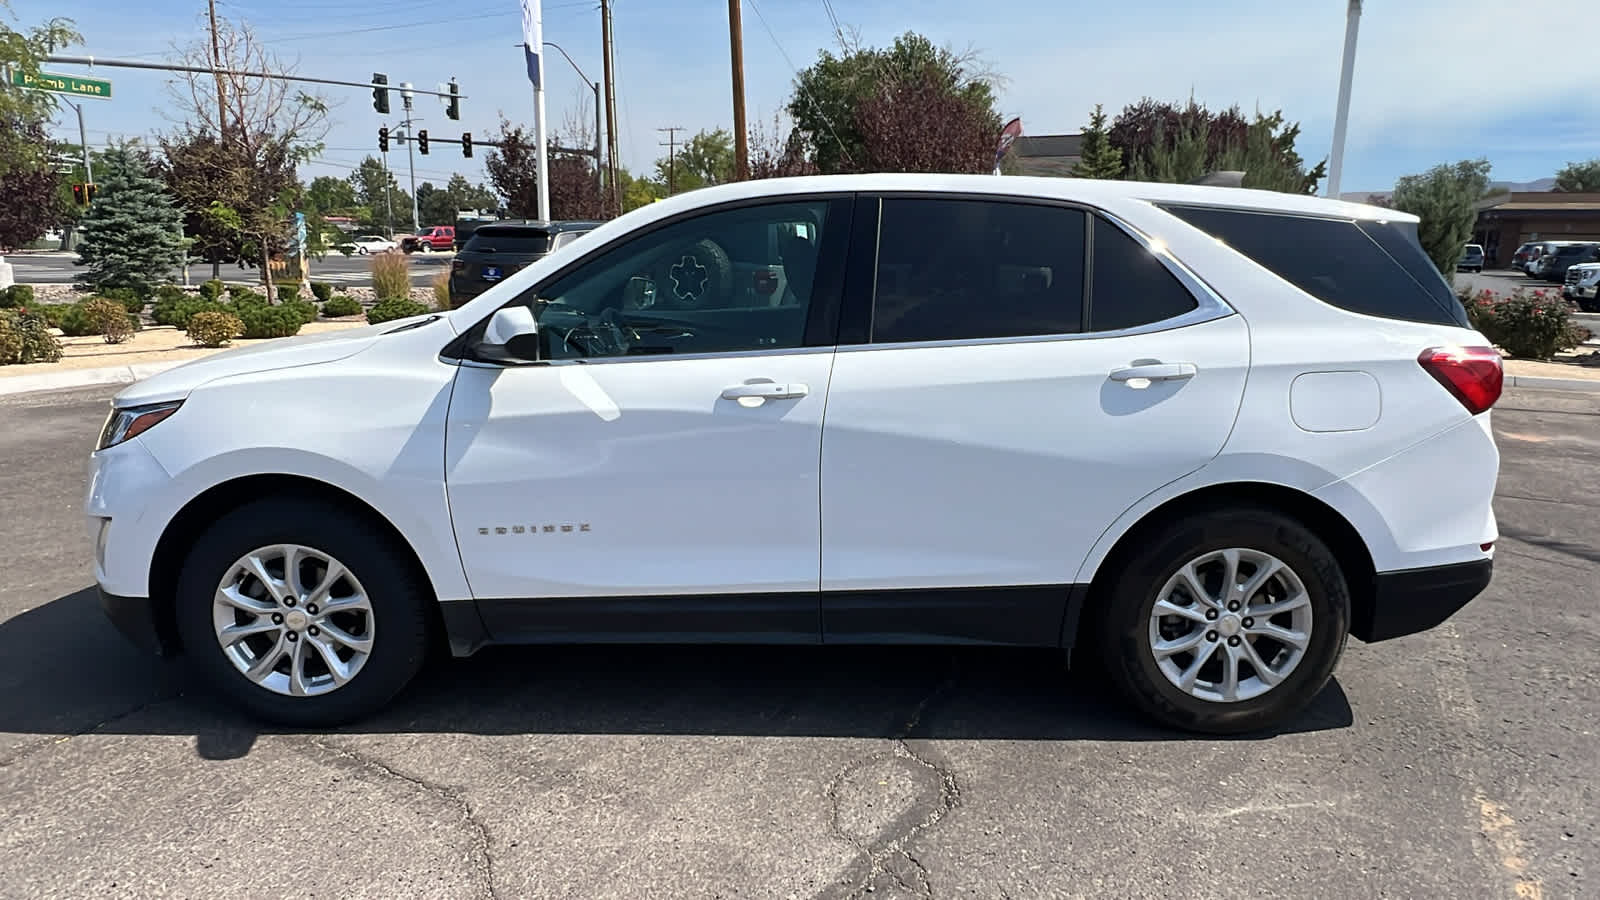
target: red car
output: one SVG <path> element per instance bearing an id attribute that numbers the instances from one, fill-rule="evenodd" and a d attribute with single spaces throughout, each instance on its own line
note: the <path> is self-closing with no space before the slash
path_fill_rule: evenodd
<path id="1" fill-rule="evenodd" d="M 403 237 L 400 242 L 401 248 L 406 253 L 416 252 L 447 251 L 454 250 L 456 231 L 455 226 L 433 226 L 422 230 L 416 234 Z"/>

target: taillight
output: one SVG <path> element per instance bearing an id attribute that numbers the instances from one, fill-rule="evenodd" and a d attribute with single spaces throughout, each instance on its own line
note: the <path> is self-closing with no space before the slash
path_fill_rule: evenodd
<path id="1" fill-rule="evenodd" d="M 1461 402 L 1471 415 L 1475 415 L 1490 409 L 1501 395 L 1503 387 L 1503 362 L 1499 352 L 1490 347 L 1451 347 L 1431 347 L 1420 354 L 1418 362 L 1427 372 Z"/>
<path id="2" fill-rule="evenodd" d="M 451 267 L 453 272 L 459 272 L 465 268 L 465 261 L 459 258 L 457 258 L 452 260 Z"/>

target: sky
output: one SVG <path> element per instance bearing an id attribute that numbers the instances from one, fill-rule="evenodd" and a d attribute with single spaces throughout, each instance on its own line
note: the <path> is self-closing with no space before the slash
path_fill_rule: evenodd
<path id="1" fill-rule="evenodd" d="M 838 45 L 834 22 L 876 47 L 911 29 L 955 50 L 973 50 L 1002 78 L 997 95 L 1003 117 L 1020 116 L 1027 135 L 1079 132 L 1096 102 L 1110 114 L 1143 97 L 1283 112 L 1303 127 L 1297 147 L 1312 162 L 1329 154 L 1345 25 L 1346 0 L 1121 0 L 1117 3 L 1019 0 L 1008 5 L 928 0 L 914 6 L 871 0 L 743 0 L 747 119 L 769 129 L 792 93 L 794 73 Z M 1600 91 L 1595 90 L 1593 52 L 1562 52 L 1560 27 L 1541 24 L 1529 40 L 1525 15 L 1496 0 L 1370 0 L 1363 5 L 1342 190 L 1389 190 L 1398 176 L 1459 159 L 1487 157 L 1495 180 L 1521 182 L 1550 176 L 1567 161 L 1600 157 Z M 501 115 L 531 125 L 534 103 L 520 48 L 521 9 L 515 0 L 476 5 L 410 0 L 335 5 L 322 0 L 218 0 L 218 15 L 248 22 L 267 45 L 301 74 L 366 82 L 375 71 L 421 87 L 458 79 L 463 95 L 461 121 L 450 121 L 435 98 L 417 97 L 417 108 L 432 136 L 495 135 Z M 680 126 L 689 132 L 732 125 L 727 6 L 719 0 L 613 0 L 619 147 L 624 166 L 639 173 L 664 153 L 662 127 Z M 60 15 L 75 20 L 86 42 L 62 53 L 160 61 L 178 44 L 204 39 L 205 4 L 196 0 L 145 0 L 112 6 L 103 0 L 12 0 L 18 26 Z M 89 142 L 101 146 L 112 136 L 153 136 L 175 125 L 167 72 L 98 68 L 114 82 L 114 99 L 84 101 Z M 366 88 L 324 87 L 333 106 L 323 156 L 302 169 L 302 176 L 343 175 L 375 148 L 380 118 Z M 591 81 L 602 77 L 598 0 L 544 0 L 544 39 L 561 44 Z M 560 54 L 551 49 L 545 57 L 546 107 L 552 128 L 580 114 L 593 122 L 592 91 Z M 482 150 L 466 161 L 452 144 L 416 158 L 416 181 L 442 183 L 453 171 L 483 181 Z M 1541 23 L 1589 23 L 1593 0 L 1547 0 L 1538 6 Z M 54 134 L 76 141 L 76 114 L 64 106 Z M 406 186 L 406 153 L 394 147 L 389 163 Z M 50 71 L 84 75 L 84 67 L 53 65 Z"/>

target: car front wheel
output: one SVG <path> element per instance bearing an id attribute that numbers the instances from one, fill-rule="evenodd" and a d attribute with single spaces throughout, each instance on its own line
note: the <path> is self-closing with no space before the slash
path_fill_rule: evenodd
<path id="1" fill-rule="evenodd" d="M 425 659 L 428 639 L 427 592 L 417 583 L 408 557 L 372 532 L 371 524 L 338 508 L 309 501 L 265 500 L 246 505 L 220 519 L 195 543 L 180 576 L 176 601 L 181 639 L 196 676 L 260 719 L 298 727 L 336 725 L 369 715 L 384 705 L 412 679 Z"/>
<path id="2" fill-rule="evenodd" d="M 1273 727 L 1306 707 L 1328 681 L 1347 640 L 1350 602 L 1348 588 L 1337 560 L 1321 540 L 1297 521 L 1266 508 L 1238 508 L 1181 520 L 1159 531 L 1131 554 L 1113 586 L 1102 594 L 1108 602 L 1101 613 L 1101 642 L 1111 678 L 1139 708 L 1168 726 L 1208 733 L 1240 733 Z"/>

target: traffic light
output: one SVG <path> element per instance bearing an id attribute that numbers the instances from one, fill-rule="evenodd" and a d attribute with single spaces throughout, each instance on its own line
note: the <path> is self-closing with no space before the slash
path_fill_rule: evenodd
<path id="1" fill-rule="evenodd" d="M 473 149 L 473 140 L 470 132 L 466 132 L 462 134 L 461 143 L 462 152 L 464 158 L 471 158 Z"/>
<path id="2" fill-rule="evenodd" d="M 449 96 L 446 102 L 446 114 L 449 119 L 454 120 L 459 120 L 459 99 L 458 97 L 459 89 L 458 85 L 453 79 L 448 85 Z"/>
<path id="3" fill-rule="evenodd" d="M 380 114 L 389 114 L 390 106 L 387 87 L 388 81 L 386 74 L 382 73 L 374 73 L 372 77 L 373 89 L 373 109 Z"/>
<path id="4" fill-rule="evenodd" d="M 378 144 L 380 152 L 387 153 L 389 148 L 389 129 L 386 127 L 380 127 L 378 131 Z"/>
<path id="5" fill-rule="evenodd" d="M 96 186 L 92 184 L 75 183 L 71 186 L 75 204 L 81 207 L 87 207 L 93 202 Z"/>
<path id="6" fill-rule="evenodd" d="M 419 152 L 423 155 L 427 155 L 429 146 L 429 137 L 426 129 L 417 131 L 416 138 Z"/>

